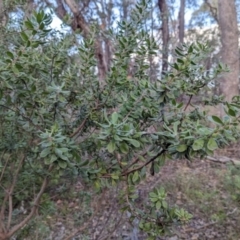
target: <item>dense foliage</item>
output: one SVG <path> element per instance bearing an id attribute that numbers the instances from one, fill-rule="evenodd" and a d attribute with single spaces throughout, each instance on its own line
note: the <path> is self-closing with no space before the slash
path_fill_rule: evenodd
<path id="1" fill-rule="evenodd" d="M 92 26 L 91 35 L 74 48 L 72 48 L 74 37 L 61 35 L 50 28 L 51 17 L 42 11 L 36 13 L 30 18 L 24 21 L 13 42 L 1 47 L 0 66 L 0 149 L 1 156 L 0 169 L 0 181 L 2 190 L 0 194 L 1 217 L 0 222 L 0 239 L 7 239 L 23 226 L 33 217 L 41 202 L 41 197 L 49 185 L 53 186 L 61 179 L 69 175 L 81 177 L 85 181 L 92 184 L 97 190 L 125 182 L 119 197 L 122 201 L 123 209 L 131 213 L 131 220 L 138 218 L 140 228 L 149 234 L 150 240 L 165 232 L 165 228 L 175 222 L 189 220 L 192 216 L 182 209 L 167 205 L 165 189 L 155 189 L 149 193 L 149 200 L 144 209 L 138 209 L 133 203 L 137 197 L 134 186 L 146 177 L 148 170 L 153 175 L 158 172 L 166 160 L 186 158 L 190 160 L 195 157 L 203 157 L 239 138 L 238 124 L 239 120 L 238 110 L 240 101 L 238 97 L 234 98 L 232 103 L 225 103 L 221 97 L 215 96 L 205 100 L 202 104 L 216 105 L 222 103 L 227 117 L 210 116 L 198 105 L 191 104 L 192 98 L 197 95 L 202 88 L 208 88 L 210 82 L 226 69 L 219 65 L 214 69 L 206 70 L 204 60 L 209 50 L 207 45 L 199 42 L 177 48 L 175 52 L 175 62 L 164 76 L 151 81 L 149 74 L 149 56 L 158 61 L 158 47 L 155 42 L 141 27 L 141 20 L 148 9 L 144 1 L 136 6 L 132 13 L 132 21 L 119 23 L 117 31 L 113 30 L 104 34 L 110 40 L 115 52 L 104 81 L 99 81 L 97 63 L 95 55 L 95 39 L 99 30 Z M 19 209 L 19 204 L 23 201 L 27 207 L 27 214 Z M 129 73 L 129 63 L 134 58 L 134 69 Z M 187 103 L 181 100 L 183 96 L 187 96 Z"/>

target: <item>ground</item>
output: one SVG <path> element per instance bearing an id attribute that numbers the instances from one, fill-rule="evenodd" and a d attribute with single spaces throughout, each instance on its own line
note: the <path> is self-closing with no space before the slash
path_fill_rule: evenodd
<path id="1" fill-rule="evenodd" d="M 172 160 L 166 163 L 159 173 L 154 176 L 148 176 L 145 182 L 141 183 L 138 188 L 139 197 L 138 202 L 140 205 L 146 201 L 149 190 L 162 185 L 168 193 L 168 199 L 169 203 L 183 208 L 193 215 L 192 221 L 182 226 L 174 226 L 166 237 L 158 237 L 162 240 L 178 240 L 182 239 L 191 240 L 217 239 L 226 240 L 240 240 L 240 216 L 239 212 L 240 208 L 240 168 L 237 160 L 233 161 L 229 158 L 224 158 L 216 156 L 201 160 L 196 159 L 191 162 L 184 160 Z M 48 212 L 44 211 L 44 217 L 40 214 L 36 221 L 32 223 L 32 229 L 38 229 L 33 232 L 30 237 L 18 239 L 41 239 L 65 240 L 69 239 L 90 240 L 106 240 L 110 239 L 123 240 L 142 240 L 147 239 L 145 235 L 139 232 L 135 224 L 129 224 L 127 214 L 119 211 L 119 205 L 116 196 L 119 189 L 111 190 L 106 190 L 100 194 L 96 195 L 89 194 L 89 188 L 79 180 L 69 185 L 61 185 L 57 190 L 61 194 L 61 198 L 54 196 L 50 199 L 46 199 L 46 208 Z M 31 231 L 31 226 L 25 229 L 27 232 Z M 94 211 L 94 217 L 90 217 Z"/>

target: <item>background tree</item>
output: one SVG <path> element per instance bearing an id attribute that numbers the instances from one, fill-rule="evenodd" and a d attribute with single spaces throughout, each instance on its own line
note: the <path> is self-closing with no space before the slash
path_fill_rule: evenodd
<path id="1" fill-rule="evenodd" d="M 183 43 L 184 39 L 185 25 L 185 0 L 181 0 L 180 2 L 179 17 L 178 15 L 179 21 L 179 39 L 180 43 Z"/>
<path id="2" fill-rule="evenodd" d="M 161 27 L 162 31 L 162 69 L 162 73 L 166 72 L 168 69 L 168 59 L 169 53 L 168 55 L 169 43 L 169 25 L 168 21 L 169 17 L 169 12 L 167 4 L 168 3 L 164 0 L 159 0 L 158 3 L 159 8 L 161 13 L 162 25 Z"/>
<path id="3" fill-rule="evenodd" d="M 239 36 L 239 32 L 238 28 L 235 1 L 231 1 L 226 2 L 226 1 L 218 0 L 219 19 L 219 23 L 221 43 L 222 44 L 221 49 L 221 61 L 229 66 L 230 72 L 221 78 L 220 88 L 222 93 L 225 95 L 225 100 L 230 101 L 234 95 L 235 96 L 239 94 L 239 53 L 235 50 L 239 48 L 239 44 L 238 40 Z"/>

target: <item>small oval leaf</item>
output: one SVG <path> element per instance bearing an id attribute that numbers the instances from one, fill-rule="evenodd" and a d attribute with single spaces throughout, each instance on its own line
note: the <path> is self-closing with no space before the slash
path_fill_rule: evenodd
<path id="1" fill-rule="evenodd" d="M 207 145 L 207 148 L 212 151 L 216 150 L 218 147 L 218 145 L 216 141 L 214 140 L 216 139 L 210 138 Z"/>
<path id="2" fill-rule="evenodd" d="M 186 151 L 187 147 L 187 145 L 186 144 L 182 144 L 178 146 L 177 149 L 178 152 L 182 152 Z"/>
<path id="3" fill-rule="evenodd" d="M 218 117 L 213 115 L 212 118 L 213 121 L 222 125 L 223 125 L 223 124 L 222 120 Z"/>
<path id="4" fill-rule="evenodd" d="M 197 151 L 203 148 L 204 144 L 204 140 L 202 139 L 199 139 L 195 140 L 192 146 L 193 150 L 196 151 Z"/>
<path id="5" fill-rule="evenodd" d="M 107 146 L 107 149 L 109 153 L 113 153 L 116 148 L 116 146 L 115 142 L 112 141 L 111 140 Z"/>

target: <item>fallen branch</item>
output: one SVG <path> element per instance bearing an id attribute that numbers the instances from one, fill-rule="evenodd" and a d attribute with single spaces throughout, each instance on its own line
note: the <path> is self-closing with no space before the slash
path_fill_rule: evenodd
<path id="1" fill-rule="evenodd" d="M 230 162 L 231 163 L 236 166 L 240 166 L 240 161 L 235 159 L 229 158 L 225 156 L 220 156 L 216 158 L 208 156 L 206 158 L 207 160 L 212 161 L 217 163 L 226 164 Z"/>

